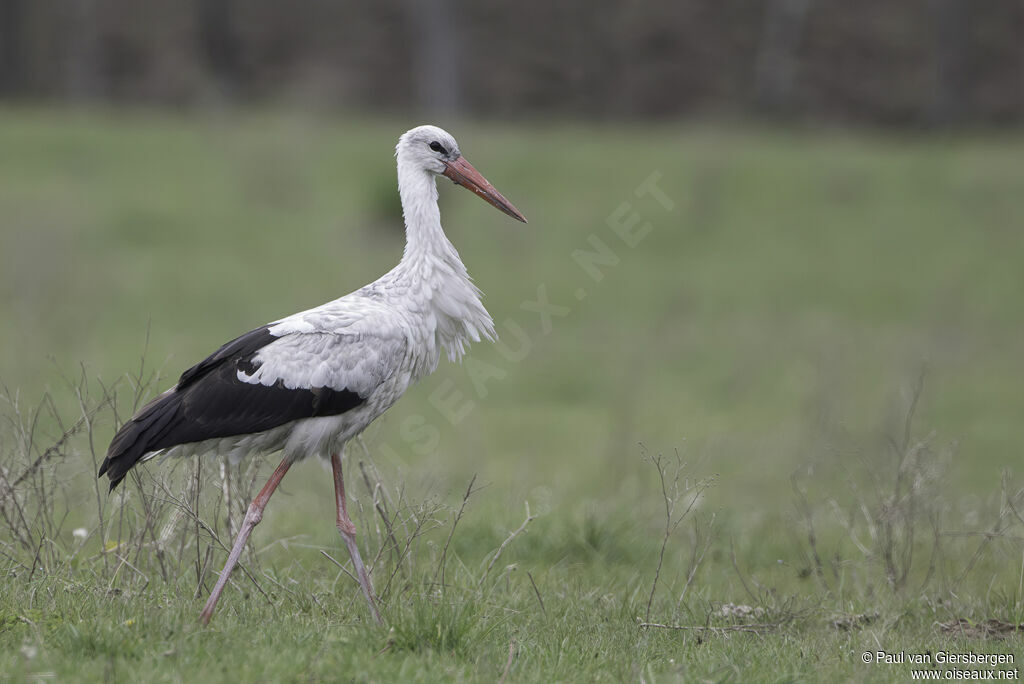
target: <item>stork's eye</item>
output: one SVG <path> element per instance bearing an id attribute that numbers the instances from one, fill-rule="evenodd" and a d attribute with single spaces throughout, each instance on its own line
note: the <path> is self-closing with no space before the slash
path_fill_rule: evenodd
<path id="1" fill-rule="evenodd" d="M 443 154 L 447 154 L 447 150 L 437 141 L 432 141 L 429 146 L 433 151 L 438 152 Z"/>

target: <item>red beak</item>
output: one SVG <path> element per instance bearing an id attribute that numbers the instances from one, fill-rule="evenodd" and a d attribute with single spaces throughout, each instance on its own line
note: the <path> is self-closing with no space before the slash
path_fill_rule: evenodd
<path id="1" fill-rule="evenodd" d="M 527 223 L 525 216 L 517 209 L 482 176 L 464 157 L 460 156 L 452 162 L 445 162 L 445 168 L 443 175 L 452 180 L 455 184 L 460 185 L 470 190 L 504 213 L 522 222 Z"/>

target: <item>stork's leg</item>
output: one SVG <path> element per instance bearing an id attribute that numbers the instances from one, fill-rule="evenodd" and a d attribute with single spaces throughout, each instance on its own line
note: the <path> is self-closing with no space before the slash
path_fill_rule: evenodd
<path id="1" fill-rule="evenodd" d="M 364 594 L 369 605 L 371 612 L 377 623 L 381 625 L 382 621 L 375 602 L 375 597 L 371 582 L 363 563 L 355 540 L 356 530 L 347 513 L 346 500 L 342 469 L 342 459 L 340 453 L 333 453 L 331 457 L 335 485 L 337 506 L 337 527 L 347 547 Z"/>
<path id="2" fill-rule="evenodd" d="M 244 548 L 250 534 L 257 524 L 261 521 L 264 508 L 291 465 L 290 459 L 286 457 L 279 465 L 263 488 L 251 503 L 248 509 L 228 559 L 210 596 L 200 616 L 200 620 L 204 625 L 208 624 L 221 594 Z"/>

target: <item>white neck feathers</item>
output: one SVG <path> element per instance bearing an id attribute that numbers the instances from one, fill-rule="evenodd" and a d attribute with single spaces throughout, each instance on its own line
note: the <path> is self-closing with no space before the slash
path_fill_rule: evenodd
<path id="1" fill-rule="evenodd" d="M 480 300 L 481 293 L 472 282 L 458 252 L 447 238 L 441 225 L 435 175 L 404 158 L 400 151 L 398 158 L 398 184 L 406 227 L 406 244 L 402 260 L 395 270 L 408 286 L 407 292 L 416 307 L 422 309 L 435 324 L 436 341 L 445 347 L 449 358 L 455 360 L 462 356 L 468 343 L 482 338 L 495 339 L 493 321 Z"/>

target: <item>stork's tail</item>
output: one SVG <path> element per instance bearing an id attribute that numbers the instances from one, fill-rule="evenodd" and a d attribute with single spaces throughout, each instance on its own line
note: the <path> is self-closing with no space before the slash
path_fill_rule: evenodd
<path id="1" fill-rule="evenodd" d="M 106 474 L 110 481 L 110 491 L 114 490 L 132 468 L 149 453 L 160 450 L 168 445 L 162 443 L 170 428 L 176 421 L 181 403 L 181 395 L 172 388 L 146 405 L 121 427 L 111 442 L 106 456 L 99 469 L 98 478 Z"/>

